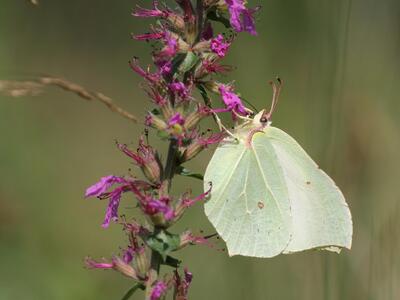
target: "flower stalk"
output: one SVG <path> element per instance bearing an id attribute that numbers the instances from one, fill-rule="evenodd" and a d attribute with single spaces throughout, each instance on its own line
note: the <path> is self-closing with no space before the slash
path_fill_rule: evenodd
<path id="1" fill-rule="evenodd" d="M 194 275 L 186 269 L 179 271 L 181 262 L 174 257 L 175 252 L 188 245 L 209 244 L 207 237 L 194 235 L 190 230 L 176 234 L 170 232 L 170 228 L 181 219 L 186 211 L 197 203 L 205 200 L 212 188 L 198 196 L 192 196 L 190 188 L 179 196 L 171 195 L 172 181 L 175 175 L 190 176 L 201 179 L 201 175 L 194 176 L 184 168 L 184 164 L 212 145 L 218 144 L 227 134 L 223 131 L 216 132 L 202 131 L 201 121 L 209 117 L 219 120 L 217 114 L 229 112 L 233 121 L 242 116 L 246 116 L 252 112 L 244 106 L 239 95 L 235 93 L 233 84 L 216 82 L 215 77 L 232 69 L 219 63 L 228 53 L 234 39 L 226 39 L 223 33 L 214 33 L 214 22 L 221 22 L 226 24 L 225 20 L 229 17 L 230 31 L 256 33 L 253 18 L 256 9 L 247 8 L 244 0 L 197 0 L 195 4 L 189 0 L 176 0 L 177 9 L 172 9 L 154 0 L 150 8 L 137 7 L 131 14 L 136 17 L 153 18 L 158 20 L 149 33 L 133 35 L 134 40 L 153 42 L 156 50 L 152 52 L 154 68 L 140 66 L 139 59 L 135 58 L 130 61 L 130 68 L 146 81 L 145 90 L 155 108 L 145 115 L 146 138 L 140 137 L 137 151 L 130 150 L 127 145 L 117 143 L 117 147 L 134 163 L 142 173 L 144 179 L 111 175 L 103 177 L 100 181 L 87 189 L 85 197 L 96 197 L 101 200 L 108 199 L 108 205 L 102 227 L 107 228 L 112 222 L 121 224 L 129 238 L 129 243 L 123 254 L 101 262 L 88 258 L 85 263 L 89 268 L 104 269 L 112 269 L 121 273 L 134 282 L 134 287 L 126 295 L 126 299 L 139 288 L 145 290 L 145 299 L 151 300 L 164 299 L 172 289 L 173 299 L 180 300 L 188 299 L 189 288 Z M 146 218 L 147 222 L 141 222 L 134 218 L 119 217 L 119 205 L 123 194 L 135 201 L 141 216 Z M 149 130 L 169 143 L 165 164 L 160 159 L 159 151 L 150 145 L 147 136 Z M 173 271 L 161 276 L 160 270 L 164 267 L 173 267 Z M 196 99 L 194 92 L 197 88 L 203 99 Z M 218 96 L 214 99 L 208 94 L 209 90 Z"/>

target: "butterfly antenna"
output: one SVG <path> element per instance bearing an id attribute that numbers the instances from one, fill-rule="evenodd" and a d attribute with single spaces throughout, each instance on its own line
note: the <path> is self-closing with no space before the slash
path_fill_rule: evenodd
<path id="1" fill-rule="evenodd" d="M 273 92 L 272 102 L 271 107 L 268 113 L 266 111 L 264 114 L 261 119 L 261 120 L 265 120 L 265 122 L 270 121 L 272 115 L 277 105 L 279 98 L 283 85 L 283 81 L 278 77 L 277 77 L 275 82 L 271 80 L 269 83 L 272 86 Z"/>

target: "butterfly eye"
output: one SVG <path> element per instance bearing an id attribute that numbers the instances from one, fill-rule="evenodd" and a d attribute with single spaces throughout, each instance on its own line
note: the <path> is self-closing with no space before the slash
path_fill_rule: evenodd
<path id="1" fill-rule="evenodd" d="M 269 120 L 266 116 L 262 116 L 260 120 L 261 123 L 268 123 L 269 121 Z"/>

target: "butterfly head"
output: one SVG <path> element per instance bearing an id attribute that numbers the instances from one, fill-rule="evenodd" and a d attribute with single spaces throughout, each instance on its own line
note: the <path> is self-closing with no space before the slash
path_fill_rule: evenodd
<path id="1" fill-rule="evenodd" d="M 271 125 L 272 121 L 266 115 L 268 114 L 267 110 L 264 109 L 255 115 L 252 122 L 254 127 L 261 127 L 263 128 L 268 126 Z"/>

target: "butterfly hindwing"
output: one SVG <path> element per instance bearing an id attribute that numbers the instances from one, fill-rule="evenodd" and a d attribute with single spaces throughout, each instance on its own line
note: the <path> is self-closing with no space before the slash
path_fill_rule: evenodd
<path id="1" fill-rule="evenodd" d="M 350 211 L 342 193 L 330 177 L 323 171 L 318 166 L 293 138 L 278 128 L 272 127 L 267 127 L 264 134 L 258 137 L 261 144 L 271 143 L 274 149 L 280 165 L 283 170 L 287 189 L 289 193 L 292 217 L 293 229 L 293 235 L 285 253 L 295 252 L 315 248 L 323 248 L 327 250 L 338 250 L 343 247 L 350 248 L 352 239 L 352 223 Z"/>

